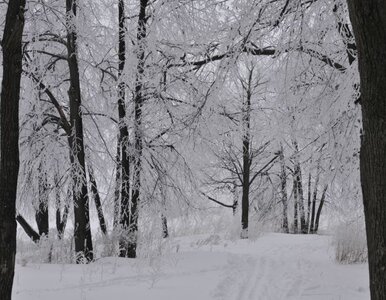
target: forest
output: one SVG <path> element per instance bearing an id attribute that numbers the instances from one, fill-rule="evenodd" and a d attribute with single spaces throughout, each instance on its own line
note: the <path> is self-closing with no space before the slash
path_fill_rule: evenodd
<path id="1" fill-rule="evenodd" d="M 386 299 L 386 209 L 384 205 L 386 169 L 386 97 L 386 3 L 378 0 L 212 0 L 0 0 L 1 81 L 0 136 L 0 299 L 116 299 L 132 295 L 140 299 L 301 299 Z M 202 289 L 189 290 L 188 282 Z M 209 271 L 207 282 L 199 276 Z"/>

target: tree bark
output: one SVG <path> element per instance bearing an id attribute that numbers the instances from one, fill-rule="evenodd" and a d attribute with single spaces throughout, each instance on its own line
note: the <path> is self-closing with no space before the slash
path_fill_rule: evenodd
<path id="1" fill-rule="evenodd" d="M 165 215 L 163 214 L 161 215 L 162 225 L 162 234 L 163 238 L 167 238 L 169 235 L 168 228 L 167 219 Z"/>
<path id="2" fill-rule="evenodd" d="M 19 214 L 16 216 L 16 220 L 23 229 L 28 236 L 30 237 L 33 242 L 38 243 L 39 243 L 40 239 L 41 236 L 39 235 L 25 219 L 24 217 Z"/>
<path id="3" fill-rule="evenodd" d="M 118 65 L 118 104 L 119 126 L 119 130 L 117 150 L 117 156 L 121 159 L 118 161 L 116 178 L 120 187 L 119 194 L 116 194 L 116 198 L 120 196 L 120 217 L 121 235 L 119 243 L 120 255 L 122 257 L 127 257 L 127 241 L 129 233 L 128 233 L 130 225 L 130 169 L 129 142 L 129 132 L 126 119 L 125 92 L 125 84 L 123 76 L 126 59 L 126 44 L 125 5 L 123 0 L 119 0 L 118 5 L 118 22 L 119 26 L 118 55 L 119 62 Z"/>
<path id="4" fill-rule="evenodd" d="M 252 87 L 252 83 L 253 71 L 249 70 L 248 85 L 246 88 L 246 99 L 244 100 L 242 112 L 243 135 L 242 140 L 243 161 L 242 186 L 242 201 L 241 232 L 241 238 L 244 239 L 248 238 L 249 212 L 249 201 L 250 179 L 250 163 L 251 165 L 250 146 L 251 143 L 250 138 L 250 115 L 251 107 Z"/>
<path id="5" fill-rule="evenodd" d="M 234 182 L 232 188 L 233 199 L 232 212 L 233 216 L 235 216 L 237 211 L 239 199 L 239 193 L 238 188 L 236 182 Z"/>
<path id="6" fill-rule="evenodd" d="M 307 219 L 306 224 L 308 234 L 310 231 L 310 225 L 311 207 L 311 173 L 309 173 L 308 176 L 308 189 L 307 206 Z"/>
<path id="7" fill-rule="evenodd" d="M 361 180 L 367 236 L 371 300 L 377 300 L 386 299 L 386 278 L 385 274 L 386 266 L 386 208 L 385 204 L 386 186 L 385 182 L 386 174 L 386 124 L 385 120 L 386 110 L 386 2 L 382 0 L 370 0 L 366 1 L 356 0 L 348 0 L 350 17 L 352 24 L 358 50 L 358 59 L 361 84 L 361 96 L 363 131 L 361 138 L 360 164 Z"/>
<path id="8" fill-rule="evenodd" d="M 165 192 L 165 188 L 166 184 L 162 178 L 160 180 L 159 186 L 161 201 L 162 208 L 161 209 L 161 214 L 162 230 L 162 234 L 163 238 L 167 238 L 169 236 L 168 225 L 166 214 L 167 207 L 166 206 L 166 202 L 167 196 Z M 157 176 L 162 177 L 163 175 L 162 173 Z"/>
<path id="9" fill-rule="evenodd" d="M 61 212 L 60 207 L 57 207 L 56 214 L 56 226 L 58 234 L 58 239 L 62 239 L 64 235 L 65 228 L 66 228 L 69 210 L 69 203 L 66 203 L 64 207 L 63 215 L 61 215 Z"/>
<path id="10" fill-rule="evenodd" d="M 116 168 L 114 199 L 114 203 L 113 222 L 113 230 L 116 231 L 120 222 L 120 214 L 121 192 L 122 185 L 121 180 L 121 151 L 119 134 L 118 133 L 117 152 L 116 159 L 117 163 Z"/>
<path id="11" fill-rule="evenodd" d="M 311 234 L 314 233 L 315 217 L 316 208 L 316 204 L 318 189 L 320 174 L 320 157 L 318 160 L 316 174 L 316 179 L 315 179 L 313 195 L 312 202 L 312 208 L 310 226 L 310 232 Z"/>
<path id="12" fill-rule="evenodd" d="M 287 186 L 287 180 L 286 167 L 284 157 L 284 149 L 282 143 L 281 145 L 280 155 L 281 169 L 280 177 L 281 185 L 281 201 L 283 206 L 282 219 L 282 228 L 283 232 L 288 233 L 289 233 L 288 220 L 288 207 Z"/>
<path id="13" fill-rule="evenodd" d="M 63 216 L 61 213 L 61 199 L 59 181 L 57 175 L 54 178 L 55 184 L 56 202 L 55 200 L 56 208 L 56 224 L 58 239 L 62 239 L 67 222 L 69 210 L 70 201 L 71 197 L 70 198 L 71 189 L 68 189 L 68 192 L 66 200 L 64 205 Z"/>
<path id="14" fill-rule="evenodd" d="M 39 170 L 38 187 L 39 193 L 38 206 L 36 209 L 35 216 L 36 222 L 40 236 L 44 236 L 42 235 L 48 236 L 49 230 L 49 222 L 48 197 L 48 193 L 47 188 L 48 190 L 47 175 L 41 170 Z"/>
<path id="15" fill-rule="evenodd" d="M 5 300 L 11 300 L 14 272 L 16 248 L 16 202 L 17 186 L 19 167 L 19 114 L 20 84 L 22 69 L 22 37 L 24 26 L 24 18 L 25 0 L 9 0 L 2 42 L 3 64 L 3 75 L 1 91 L 0 128 L 0 235 L 0 299 Z"/>
<path id="16" fill-rule="evenodd" d="M 99 194 L 96 180 L 94 176 L 93 170 L 89 165 L 88 171 L 91 189 L 92 195 L 93 196 L 97 212 L 97 214 L 101 230 L 104 235 L 107 235 L 107 229 L 106 222 L 104 217 L 103 208 L 101 202 L 100 196 Z"/>
<path id="17" fill-rule="evenodd" d="M 295 179 L 297 183 L 298 195 L 298 205 L 300 217 L 300 229 L 301 233 L 307 233 L 306 221 L 305 217 L 304 198 L 302 179 L 301 167 L 298 154 L 299 156 L 298 143 L 294 139 L 293 143 L 295 148 L 295 168 L 294 166 L 295 172 Z"/>
<path id="18" fill-rule="evenodd" d="M 69 138 L 71 168 L 72 168 L 74 211 L 75 226 L 74 227 L 74 234 L 76 258 L 77 263 L 89 262 L 93 260 L 93 251 L 89 218 L 89 204 L 87 184 L 85 170 L 85 155 L 83 135 L 83 126 L 81 108 L 81 93 L 77 53 L 77 39 L 76 24 L 75 20 L 77 11 L 77 4 L 76 0 L 66 0 L 66 17 L 68 62 L 70 74 L 70 87 L 68 92 L 70 103 L 70 118 L 71 132 Z"/>
<path id="19" fill-rule="evenodd" d="M 319 224 L 320 217 L 323 206 L 325 201 L 325 197 L 328 186 L 329 185 L 325 185 L 324 189 L 323 190 L 321 198 L 317 212 L 315 222 L 314 228 L 314 232 L 316 233 L 318 232 Z"/>
<path id="20" fill-rule="evenodd" d="M 142 78 L 144 73 L 145 61 L 145 50 L 146 28 L 146 23 L 148 19 L 146 16 L 146 9 L 148 4 L 148 0 L 140 0 L 140 9 L 138 18 L 137 31 L 137 65 L 135 86 L 134 107 L 134 142 L 133 183 L 131 195 L 130 211 L 130 218 L 127 230 L 128 233 L 126 246 L 124 250 L 126 250 L 126 257 L 132 258 L 136 257 L 139 208 L 138 208 L 140 200 L 141 178 L 143 143 L 142 120 L 143 92 L 143 85 Z"/>
<path id="21" fill-rule="evenodd" d="M 294 204 L 294 226 L 293 233 L 297 234 L 299 232 L 298 223 L 298 190 L 296 177 L 294 175 L 293 182 L 293 186 Z"/>

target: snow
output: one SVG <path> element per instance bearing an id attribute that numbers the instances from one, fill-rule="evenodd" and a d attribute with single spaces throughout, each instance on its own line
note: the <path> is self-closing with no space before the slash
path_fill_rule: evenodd
<path id="1" fill-rule="evenodd" d="M 175 238 L 168 242 L 168 252 L 160 257 L 156 256 L 136 259 L 102 258 L 89 265 L 27 264 L 23 266 L 17 264 L 14 287 L 14 300 L 61 300 L 76 299 L 85 300 L 89 299 L 98 300 L 133 299 L 144 300 L 155 299 L 160 300 L 189 299 L 233 299 L 237 300 L 250 299 L 275 300 L 284 299 L 363 300 L 370 299 L 368 284 L 368 272 L 366 264 L 350 265 L 340 265 L 336 263 L 330 237 L 321 235 L 290 235 L 269 233 L 254 240 L 239 240 L 233 241 L 225 240 L 216 235 L 206 235 Z"/>

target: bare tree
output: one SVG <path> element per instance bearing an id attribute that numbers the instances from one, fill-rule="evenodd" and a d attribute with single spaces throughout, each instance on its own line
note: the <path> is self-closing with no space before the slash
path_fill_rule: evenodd
<path id="1" fill-rule="evenodd" d="M 70 149 L 70 157 L 74 190 L 73 194 L 74 202 L 74 211 L 75 225 L 74 232 L 76 259 L 77 263 L 88 262 L 93 260 L 93 252 L 91 232 L 89 216 L 89 204 L 87 183 L 86 179 L 85 156 L 82 113 L 81 108 L 81 91 L 79 75 L 77 43 L 77 31 L 75 18 L 77 14 L 77 4 L 76 0 L 66 0 L 66 19 L 68 59 L 67 60 L 70 73 L 70 87 L 68 92 L 70 104 L 70 134 L 68 138 Z"/>
<path id="2" fill-rule="evenodd" d="M 117 151 L 116 183 L 117 187 L 115 193 L 114 206 L 115 224 L 118 224 L 117 220 L 119 215 L 119 222 L 123 231 L 124 231 L 119 244 L 120 252 L 120 257 L 126 257 L 127 253 L 127 246 L 126 237 L 124 232 L 129 228 L 130 224 L 130 174 L 129 135 L 129 131 L 126 118 L 125 91 L 125 84 L 123 74 L 126 61 L 126 29 L 125 4 L 123 0 L 119 0 L 118 5 L 118 38 L 118 89 L 118 105 L 119 129 Z M 120 205 L 118 204 L 120 200 Z"/>
<path id="3" fill-rule="evenodd" d="M 3 75 L 1 93 L 0 140 L 0 252 L 0 298 L 6 300 L 11 300 L 14 272 L 16 249 L 16 223 L 15 219 L 16 211 L 16 200 L 19 165 L 19 111 L 20 85 L 22 69 L 22 38 L 24 26 L 24 18 L 25 0 L 9 0 L 8 5 L 3 37 L 1 45 L 3 54 Z"/>
<path id="4" fill-rule="evenodd" d="M 363 128 L 361 139 L 360 164 L 361 180 L 363 196 L 366 227 L 370 276 L 370 291 L 372 300 L 386 299 L 386 278 L 385 274 L 386 264 L 386 217 L 386 209 L 384 198 L 386 191 L 385 179 L 386 175 L 386 128 L 384 118 L 386 111 L 385 99 L 386 95 L 386 72 L 386 61 L 384 53 L 386 46 L 386 2 L 379 0 L 364 1 L 356 0 L 348 0 L 350 16 L 358 50 L 358 59 L 361 84 L 361 97 Z"/>

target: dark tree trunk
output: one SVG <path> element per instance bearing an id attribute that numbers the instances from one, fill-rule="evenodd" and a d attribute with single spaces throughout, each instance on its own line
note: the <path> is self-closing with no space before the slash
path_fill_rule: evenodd
<path id="1" fill-rule="evenodd" d="M 2 42 L 3 64 L 3 75 L 1 91 L 0 128 L 0 235 L 0 299 L 5 300 L 11 300 L 14 272 L 16 248 L 16 206 L 15 208 L 19 165 L 19 112 L 20 84 L 22 69 L 22 37 L 24 25 L 24 18 L 25 0 L 9 0 Z"/>
<path id="2" fill-rule="evenodd" d="M 120 213 L 121 193 L 122 184 L 121 181 L 121 151 L 119 133 L 118 136 L 118 140 L 116 160 L 117 161 L 116 170 L 115 187 L 114 196 L 114 202 L 113 223 L 113 228 L 114 232 L 117 229 L 120 222 Z"/>
<path id="3" fill-rule="evenodd" d="M 67 222 L 69 210 L 70 197 L 68 195 L 64 206 L 63 216 L 61 213 L 61 200 L 59 182 L 57 177 L 55 177 L 56 201 L 55 200 L 56 206 L 56 225 L 58 237 L 58 239 L 62 239 Z M 68 194 L 72 192 L 68 190 Z"/>
<path id="4" fill-rule="evenodd" d="M 298 200 L 300 219 L 300 229 L 301 233 L 307 233 L 308 229 L 307 231 L 305 216 L 304 201 L 304 196 L 303 189 L 301 172 L 300 163 L 297 163 L 296 170 L 296 177 L 298 193 Z"/>
<path id="5" fill-rule="evenodd" d="M 243 134 L 242 141 L 243 161 L 242 180 L 243 178 L 242 186 L 241 225 L 241 238 L 244 239 L 248 238 L 249 212 L 249 202 L 250 180 L 250 169 L 251 161 L 250 148 L 251 144 L 250 137 L 250 115 L 251 107 L 252 87 L 252 83 L 253 71 L 249 70 L 248 85 L 244 87 L 246 94 L 246 98 L 243 103 L 242 116 Z"/>
<path id="6" fill-rule="evenodd" d="M 130 158 L 128 153 L 129 137 L 129 132 L 126 119 L 125 94 L 125 84 L 123 76 L 124 68 L 126 61 L 126 54 L 125 56 L 126 46 L 125 5 L 123 0 L 119 0 L 118 5 L 119 38 L 118 43 L 118 57 L 119 61 L 118 66 L 118 104 L 119 126 L 119 130 L 117 150 L 117 158 L 119 157 L 117 168 L 116 178 L 120 187 L 119 193 L 115 194 L 117 201 L 120 195 L 120 214 L 121 236 L 119 244 L 120 254 L 121 257 L 127 257 L 127 242 L 130 223 Z"/>
<path id="7" fill-rule="evenodd" d="M 58 234 L 58 238 L 61 239 L 63 238 L 64 233 L 67 222 L 69 210 L 69 205 L 70 204 L 66 203 L 64 208 L 63 215 L 62 217 L 60 207 L 57 208 L 56 213 L 56 226 Z"/>
<path id="8" fill-rule="evenodd" d="M 25 219 L 25 218 L 19 214 L 16 216 L 16 220 L 23 229 L 28 236 L 30 237 L 33 242 L 38 243 L 39 243 L 40 239 L 41 236 L 39 235 Z"/>
<path id="9" fill-rule="evenodd" d="M 48 232 L 47 230 L 47 233 L 44 231 L 37 233 L 27 221 L 19 214 L 16 216 L 16 220 L 23 229 L 25 232 L 31 239 L 34 243 L 39 244 L 42 238 L 47 236 Z M 52 259 L 52 244 L 51 247 L 48 257 L 47 262 L 49 262 L 50 263 Z M 38 229 L 41 230 L 41 228 Z"/>
<path id="10" fill-rule="evenodd" d="M 100 196 L 99 194 L 96 180 L 94 176 L 93 170 L 89 165 L 88 171 L 91 189 L 92 195 L 93 196 L 97 212 L 97 214 L 101 230 L 104 235 L 107 235 L 107 228 L 105 220 L 101 201 Z"/>
<path id="11" fill-rule="evenodd" d="M 289 233 L 288 220 L 288 207 L 287 186 L 287 180 L 286 167 L 284 157 L 284 150 L 282 144 L 281 145 L 280 155 L 281 171 L 280 175 L 281 187 L 281 201 L 283 206 L 282 221 L 282 228 L 283 232 L 288 233 Z"/>
<path id="12" fill-rule="evenodd" d="M 233 199 L 233 203 L 232 210 L 233 216 L 235 216 L 237 211 L 239 199 L 239 194 L 236 182 L 233 185 L 232 189 Z"/>
<path id="13" fill-rule="evenodd" d="M 38 188 L 39 192 L 38 207 L 36 208 L 35 217 L 39 233 L 40 236 L 44 236 L 42 235 L 48 236 L 49 230 L 49 221 L 48 198 L 48 189 L 47 176 L 43 171 L 39 170 L 39 176 L 38 180 L 39 182 L 39 186 Z"/>
<path id="14" fill-rule="evenodd" d="M 311 206 L 311 173 L 309 173 L 308 176 L 308 190 L 307 207 L 307 219 L 306 224 L 308 234 L 310 229 L 310 224 Z"/>
<path id="15" fill-rule="evenodd" d="M 168 228 L 167 219 L 165 215 L 163 214 L 161 215 L 162 225 L 162 230 L 163 238 L 167 238 L 169 235 Z"/>
<path id="16" fill-rule="evenodd" d="M 39 205 L 39 207 L 35 214 L 35 217 L 39 233 L 40 236 L 48 236 L 49 230 L 49 217 L 48 206 L 42 202 Z"/>
<path id="17" fill-rule="evenodd" d="M 386 278 L 385 274 L 386 266 L 386 207 L 385 203 L 386 187 L 386 124 L 385 120 L 386 112 L 386 12 L 386 2 L 382 0 L 348 0 L 350 16 L 358 50 L 359 70 L 361 82 L 361 97 L 363 128 L 361 140 L 360 163 L 361 180 L 367 236 L 371 300 L 377 300 L 386 299 Z"/>
<path id="18" fill-rule="evenodd" d="M 161 177 L 160 181 L 160 185 L 159 186 L 161 199 L 162 207 L 161 219 L 162 225 L 162 234 L 163 238 L 167 238 L 169 236 L 168 227 L 167 218 L 165 214 L 167 209 L 166 206 L 166 201 L 167 197 L 165 191 L 165 186 L 167 185 L 165 184 Z M 159 174 L 160 177 L 164 176 L 162 175 L 164 174 Z"/>
<path id="19" fill-rule="evenodd" d="M 316 204 L 318 189 L 320 174 L 320 158 L 318 161 L 316 173 L 316 179 L 314 184 L 314 188 L 312 202 L 312 208 L 310 226 L 310 232 L 311 234 L 314 233 L 315 216 L 316 210 Z"/>
<path id="20" fill-rule="evenodd" d="M 296 234 L 299 232 L 298 223 L 298 190 L 296 177 L 294 176 L 293 182 L 293 186 L 294 204 L 294 223 L 293 227 L 294 227 L 293 231 L 295 232 L 292 232 Z"/>
<path id="21" fill-rule="evenodd" d="M 137 26 L 137 58 L 138 60 L 136 74 L 134 105 L 134 150 L 133 177 L 133 182 L 130 207 L 130 216 L 126 247 L 123 249 L 126 250 L 126 257 L 132 258 L 136 257 L 138 222 L 139 211 L 138 208 L 140 200 L 141 178 L 141 170 L 142 166 L 141 164 L 143 147 L 142 124 L 143 89 L 142 77 L 144 73 L 145 55 L 146 23 L 148 19 L 146 16 L 146 9 L 148 4 L 148 0 L 140 0 L 140 9 Z"/>
<path id="22" fill-rule="evenodd" d="M 303 189 L 302 178 L 301 167 L 299 159 L 299 153 L 297 141 L 293 142 L 295 149 L 296 153 L 295 162 L 295 179 L 297 183 L 298 195 L 298 205 L 300 217 L 300 227 L 301 233 L 307 233 L 308 230 L 306 226 L 305 212 L 304 203 L 304 194 Z"/>
<path id="23" fill-rule="evenodd" d="M 325 185 L 324 189 L 323 190 L 319 206 L 317 212 L 315 222 L 314 228 L 314 232 L 316 233 L 318 232 L 319 224 L 320 217 L 321 213 L 325 200 L 326 193 L 328 186 L 329 185 Z"/>
<path id="24" fill-rule="evenodd" d="M 74 214 L 75 223 L 74 230 L 74 234 L 76 258 L 77 263 L 89 262 L 93 260 L 93 251 L 91 235 L 91 230 L 89 220 L 89 204 L 88 193 L 85 170 L 85 156 L 83 134 L 83 126 L 81 108 L 81 93 L 77 53 L 77 42 L 76 21 L 77 5 L 76 0 L 66 0 L 66 17 L 68 62 L 70 74 L 70 87 L 68 92 L 70 103 L 70 116 L 71 132 L 69 137 L 70 153 L 70 159 L 72 168 L 73 184 Z"/>
<path id="25" fill-rule="evenodd" d="M 242 226 L 241 238 L 248 238 L 249 213 L 249 192 L 250 184 L 249 186 L 250 168 L 250 162 L 249 147 L 250 145 L 249 134 L 245 134 L 243 140 L 243 173 L 242 196 L 242 205 L 241 228 Z"/>

